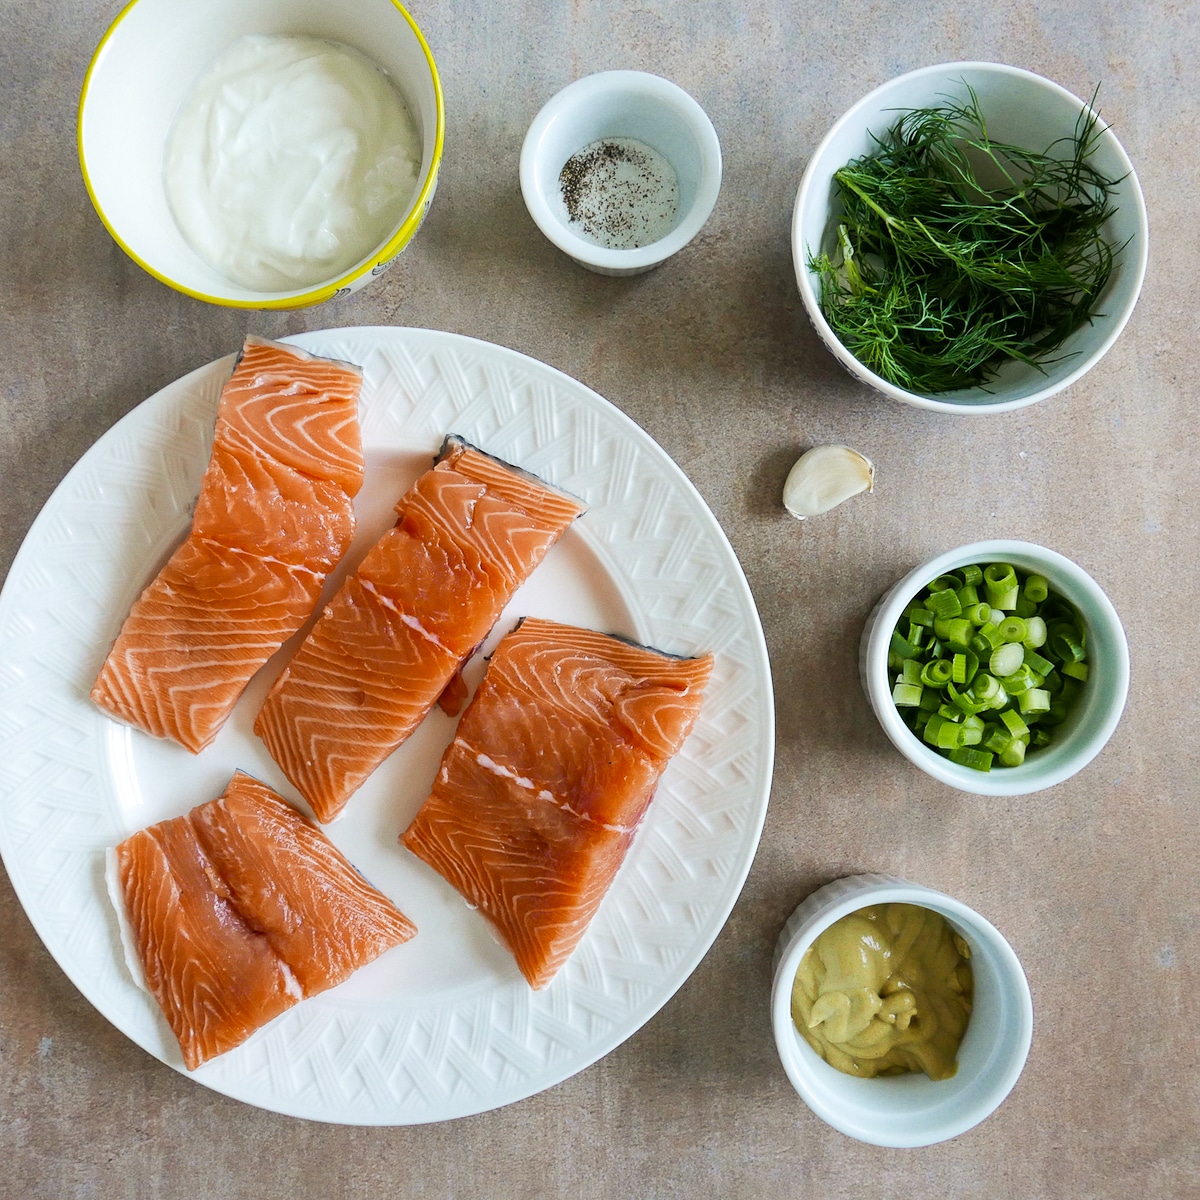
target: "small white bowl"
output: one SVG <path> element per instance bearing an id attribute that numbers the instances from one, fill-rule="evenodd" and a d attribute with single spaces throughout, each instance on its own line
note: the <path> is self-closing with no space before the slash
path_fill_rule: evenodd
<path id="1" fill-rule="evenodd" d="M 84 180 L 96 211 L 114 239 L 139 266 L 170 287 L 198 299 L 228 307 L 262 309 L 298 309 L 353 292 L 387 270 L 420 227 L 435 191 L 444 138 L 444 106 L 436 65 L 424 37 L 403 6 L 389 0 L 202 0 L 133 0 L 118 15 L 97 48 L 84 81 L 79 107 L 78 150 Z M 184 238 L 169 209 L 163 178 L 164 152 L 175 113 L 205 68 L 241 36 L 305 34 L 357 48 L 383 69 L 401 94 L 422 138 L 423 152 L 414 198 L 406 214 L 375 250 L 349 270 L 311 286 L 284 291 L 257 291 L 235 284 L 201 259 Z"/>
<path id="2" fill-rule="evenodd" d="M 814 892 L 794 911 L 781 932 L 775 952 L 771 1012 L 775 1039 L 782 1065 L 799 1095 L 822 1120 L 855 1139 L 884 1147 L 915 1147 L 935 1144 L 963 1133 L 990 1115 L 1008 1095 L 1022 1071 L 1031 1044 L 1033 1015 L 1029 986 L 1017 956 L 1002 935 L 984 918 L 950 896 L 886 875 L 858 875 L 835 880 Z M 934 1081 L 919 1073 L 863 1079 L 849 1076 L 828 1065 L 797 1031 L 791 1016 L 791 989 L 803 954 L 822 932 L 840 918 L 867 906 L 897 902 L 919 905 L 940 913 L 969 944 L 974 978 L 974 1005 L 958 1054 L 958 1072 L 949 1080 Z"/>
<path id="3" fill-rule="evenodd" d="M 1110 128 L 1100 119 L 1098 140 L 1091 163 L 1108 177 L 1121 180 L 1110 193 L 1117 210 L 1103 228 L 1107 242 L 1120 250 L 1111 276 L 1098 301 L 1099 316 L 1072 334 L 1041 370 L 1015 361 L 1004 363 L 988 386 L 930 395 L 916 394 L 890 383 L 859 362 L 841 342 L 820 311 L 820 279 L 808 266 L 810 255 L 834 251 L 839 204 L 835 201 L 833 175 L 850 161 L 876 150 L 871 134 L 882 135 L 906 109 L 935 106 L 947 97 L 964 101 L 973 87 L 992 138 L 1040 151 L 1059 138 L 1071 138 L 1081 113 L 1091 108 L 1061 86 L 1028 71 L 1006 65 L 981 62 L 958 62 L 927 67 L 899 76 L 866 95 L 836 122 L 814 153 L 803 176 L 794 207 L 791 238 L 795 272 L 805 309 L 816 331 L 840 363 L 855 376 L 889 397 L 922 408 L 951 413 L 995 413 L 1020 408 L 1051 396 L 1077 380 L 1103 357 L 1125 326 L 1140 292 L 1147 264 L 1148 226 L 1143 196 L 1131 162 Z"/>
<path id="4" fill-rule="evenodd" d="M 1123 627 L 1113 605 L 1092 577 L 1069 559 L 1042 546 L 1022 541 L 990 540 L 953 549 L 913 569 L 882 597 L 868 618 L 860 642 L 860 678 L 870 704 L 888 737 L 904 756 L 932 777 L 960 790 L 978 795 L 1013 796 L 1035 792 L 1062 782 L 1086 766 L 1106 744 L 1122 714 L 1129 688 L 1129 651 Z M 1052 590 L 1072 603 L 1086 622 L 1089 677 L 1067 719 L 1056 728 L 1050 745 L 1030 750 L 1023 764 L 1014 768 L 995 767 L 988 773 L 955 764 L 925 744 L 906 726 L 892 698 L 892 680 L 887 664 L 890 637 L 907 605 L 921 589 L 938 576 L 965 565 L 1002 562 L 1046 576 Z"/>
<path id="5" fill-rule="evenodd" d="M 541 109 L 526 134 L 520 160 L 520 184 L 528 211 L 544 235 L 579 264 L 602 275 L 625 276 L 647 272 L 688 244 L 703 227 L 714 207 L 721 185 L 722 163 L 718 138 L 709 118 L 689 94 L 670 81 L 645 72 L 610 71 L 584 77 L 561 90 Z M 679 183 L 679 204 L 674 226 L 666 236 L 639 248 L 608 249 L 584 239 L 569 224 L 558 177 L 567 160 L 584 147 L 604 138 L 633 138 L 659 152 L 674 167 Z"/>

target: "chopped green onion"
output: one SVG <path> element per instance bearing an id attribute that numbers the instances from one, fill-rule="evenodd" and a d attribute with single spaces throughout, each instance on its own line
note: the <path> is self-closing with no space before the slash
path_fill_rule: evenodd
<path id="1" fill-rule="evenodd" d="M 989 669 L 990 673 L 1003 679 L 1012 675 L 1023 663 L 1023 650 L 1021 646 L 1013 643 L 1006 643 L 996 648 L 992 653 L 989 660 Z"/>
<path id="2" fill-rule="evenodd" d="M 993 563 L 984 568 L 983 574 L 986 598 L 991 607 L 1009 611 L 1015 609 L 1019 593 L 1019 586 L 1015 572 L 1012 566 L 1008 564 Z"/>
<path id="3" fill-rule="evenodd" d="M 1040 604 L 1048 598 L 1049 590 L 1048 580 L 1043 576 L 1036 574 L 1030 574 L 1026 578 L 1022 588 L 1022 594 L 1035 604 Z"/>
<path id="4" fill-rule="evenodd" d="M 935 620 L 935 631 L 939 637 L 952 652 L 961 652 L 969 649 L 971 640 L 974 635 L 974 628 L 966 618 L 958 617 Z"/>
<path id="5" fill-rule="evenodd" d="M 1022 661 L 1014 672 L 1006 676 L 1002 676 L 1000 681 L 1002 685 L 1009 694 L 1019 696 L 1034 688 L 1039 687 L 1045 680 Z"/>
<path id="6" fill-rule="evenodd" d="M 924 664 L 921 674 L 921 681 L 924 685 L 935 688 L 943 688 L 952 680 L 952 662 L 945 659 L 938 659 Z"/>
<path id="7" fill-rule="evenodd" d="M 985 739 L 982 744 L 988 750 L 1001 755 L 1014 740 L 1013 735 L 1007 731 L 996 727 Z"/>
<path id="8" fill-rule="evenodd" d="M 918 658 L 920 654 L 920 647 L 913 645 L 900 634 L 898 630 L 894 630 L 891 636 L 890 651 L 900 656 L 901 659 L 912 658 Z"/>
<path id="9" fill-rule="evenodd" d="M 975 676 L 971 687 L 977 697 L 991 708 L 1004 690 L 998 680 L 993 676 L 987 673 L 980 673 Z"/>
<path id="10" fill-rule="evenodd" d="M 1016 710 L 1010 709 L 1000 711 L 999 717 L 1011 734 L 1015 737 L 1029 736 L 1030 731 L 1028 726 Z"/>
<path id="11" fill-rule="evenodd" d="M 951 682 L 947 687 L 947 694 L 952 704 L 956 706 L 966 715 L 972 716 L 985 709 L 987 705 L 980 701 L 968 690 L 960 690 Z"/>
<path id="12" fill-rule="evenodd" d="M 1068 661 L 1081 662 L 1085 657 L 1082 639 L 1077 636 L 1074 630 L 1061 628 L 1050 636 L 1050 645 L 1052 650 L 1064 663 Z"/>
<path id="13" fill-rule="evenodd" d="M 962 606 L 955 590 L 947 588 L 947 589 L 931 593 L 926 602 L 929 609 L 935 617 L 935 628 L 937 618 L 947 618 L 958 617 L 962 612 Z"/>
<path id="14" fill-rule="evenodd" d="M 938 740 L 938 734 L 942 726 L 948 723 L 940 712 L 930 716 L 922 734 L 923 740 L 936 747 Z"/>
<path id="15" fill-rule="evenodd" d="M 962 726 L 946 720 L 939 728 L 936 737 L 936 744 L 939 749 L 951 749 L 956 748 L 962 744 Z"/>
<path id="16" fill-rule="evenodd" d="M 1055 668 L 1055 664 L 1040 655 L 1034 650 L 1024 649 L 1024 663 L 1033 671 L 1045 677 L 1049 675 Z"/>
<path id="17" fill-rule="evenodd" d="M 1088 677 L 1086 626 L 1075 608 L 1051 590 L 1044 576 L 1028 575 L 1005 563 L 971 564 L 940 576 L 908 604 L 902 615 L 903 627 L 892 631 L 887 664 L 894 684 L 893 699 L 908 729 L 938 752 L 978 770 L 1021 765 L 1028 747 L 1049 744 L 1053 729 L 1064 721 Z"/>
<path id="18" fill-rule="evenodd" d="M 945 590 L 956 590 L 963 585 L 964 581 L 961 577 L 953 573 L 948 573 L 938 577 L 929 584 L 928 589 L 931 592 Z"/>
<path id="19" fill-rule="evenodd" d="M 1025 620 L 1016 616 L 1011 616 L 1003 619 L 998 626 L 998 630 L 1001 640 L 1006 643 L 1022 642 L 1027 635 L 1027 624 Z"/>
<path id="20" fill-rule="evenodd" d="M 977 750 L 965 745 L 951 750 L 948 756 L 950 760 L 960 765 L 984 772 L 990 771 L 994 757 L 990 752 Z"/>
<path id="21" fill-rule="evenodd" d="M 1022 765 L 1025 758 L 1026 744 L 1020 740 L 1014 739 L 1005 750 L 1001 752 L 999 758 L 1002 765 L 1006 767 L 1016 767 Z"/>
<path id="22" fill-rule="evenodd" d="M 983 639 L 990 651 L 1003 643 L 999 633 L 999 626 L 994 619 L 996 615 L 993 611 L 989 621 L 978 629 L 976 636 Z"/>
<path id="23" fill-rule="evenodd" d="M 1032 650 L 1040 649 L 1045 644 L 1047 637 L 1047 628 L 1045 620 L 1036 615 L 1026 618 L 1027 635 L 1022 644 L 1026 648 Z"/>
<path id="24" fill-rule="evenodd" d="M 983 626 L 991 621 L 992 611 L 986 603 L 979 602 L 964 609 L 963 615 L 974 625 Z"/>

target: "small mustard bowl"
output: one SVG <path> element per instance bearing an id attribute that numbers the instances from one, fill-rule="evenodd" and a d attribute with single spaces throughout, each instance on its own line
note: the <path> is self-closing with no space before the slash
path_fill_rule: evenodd
<path id="1" fill-rule="evenodd" d="M 387 270 L 418 231 L 434 195 L 444 142 L 444 102 L 435 60 L 421 32 L 409 13 L 396 0 L 261 0 L 133 0 L 119 14 L 98 45 L 86 75 L 79 104 L 77 139 L 82 176 L 96 211 L 118 245 L 151 276 L 186 295 L 220 306 L 253 309 L 291 309 L 307 307 L 354 292 Z M 304 35 L 344 44 L 362 52 L 385 72 L 406 103 L 421 138 L 422 157 L 413 201 L 404 216 L 373 251 L 349 269 L 313 285 L 285 291 L 258 291 L 238 285 L 204 262 L 183 237 L 170 211 L 163 176 L 164 154 L 175 113 L 205 68 L 240 37 L 252 35 Z"/>
<path id="2" fill-rule="evenodd" d="M 1033 1006 L 1028 982 L 1014 949 L 989 921 L 955 898 L 903 879 L 877 873 L 837 878 L 809 895 L 795 910 L 779 935 L 774 957 L 771 1019 L 780 1063 L 797 1093 L 819 1118 L 853 1139 L 880 1146 L 912 1148 L 931 1145 L 961 1135 L 991 1115 L 1009 1095 L 1025 1065 L 1033 1036 Z M 862 908 L 889 903 L 911 904 L 938 912 L 968 946 L 974 979 L 973 1008 L 957 1056 L 957 1071 L 951 1078 L 935 1081 L 920 1073 L 859 1078 L 842 1073 L 819 1056 L 796 1027 L 792 1014 L 792 987 L 805 952 L 834 922 Z"/>

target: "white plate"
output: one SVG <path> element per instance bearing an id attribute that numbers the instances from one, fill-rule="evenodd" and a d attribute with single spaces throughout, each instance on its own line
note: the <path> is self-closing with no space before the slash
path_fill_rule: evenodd
<path id="1" fill-rule="evenodd" d="M 583 941 L 548 989 L 533 993 L 482 917 L 396 841 L 424 798 L 455 724 L 437 710 L 358 792 L 328 835 L 417 925 L 420 933 L 334 989 L 296 1007 L 191 1077 L 219 1092 L 286 1115 L 353 1124 L 412 1124 L 472 1114 L 529 1096 L 583 1069 L 634 1033 L 675 993 L 714 941 L 744 883 L 764 821 L 773 761 L 773 704 L 766 648 L 754 604 L 735 556 L 712 514 L 681 471 L 647 434 L 601 397 L 558 371 L 510 350 L 451 334 L 392 327 L 318 331 L 288 339 L 311 351 L 364 365 L 362 419 L 368 469 L 351 563 L 391 524 L 391 508 L 451 430 L 587 500 L 591 506 L 513 599 L 494 637 L 526 613 L 597 627 L 676 653 L 715 652 L 716 667 L 697 726 L 667 773 L 624 865 Z M 219 795 L 237 767 L 297 797 L 251 730 L 254 712 L 289 648 L 260 671 L 217 740 L 199 756 L 114 724 L 91 705 L 86 694 L 132 601 L 184 533 L 210 448 L 217 399 L 233 356 L 195 371 L 148 399 L 97 442 L 54 493 L 27 536 L 0 597 L 0 850 L 16 891 L 43 941 L 76 986 L 109 1020 L 151 1054 L 182 1071 L 179 1050 L 156 1005 L 128 976 L 103 882 L 103 850 L 138 829 Z"/>

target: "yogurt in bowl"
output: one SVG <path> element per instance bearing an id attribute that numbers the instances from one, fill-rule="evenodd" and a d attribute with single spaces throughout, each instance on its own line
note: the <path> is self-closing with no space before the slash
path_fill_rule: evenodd
<path id="1" fill-rule="evenodd" d="M 182 103 L 167 143 L 164 172 L 168 203 L 182 234 L 202 258 L 234 283 L 265 292 L 310 286 L 349 270 L 380 243 L 411 207 L 420 170 L 421 146 L 415 123 L 389 77 L 361 53 L 341 44 L 309 37 L 249 35 L 236 41 L 210 66 Z"/>
<path id="2" fill-rule="evenodd" d="M 389 268 L 418 230 L 434 196 L 444 140 L 444 105 L 434 57 L 415 22 L 395 0 L 208 0 L 201 6 L 182 0 L 131 0 L 101 40 L 85 79 L 79 108 L 78 145 L 83 177 L 98 214 L 118 244 L 152 276 L 187 295 L 223 306 L 265 309 L 302 308 L 357 290 Z M 244 232 L 248 214 L 260 213 L 252 250 L 227 227 L 215 254 L 203 226 L 184 216 L 178 196 L 206 177 L 216 184 L 218 200 L 235 199 Z M 228 81 L 241 70 L 218 65 L 240 45 L 260 60 L 223 103 L 207 105 L 214 129 L 189 127 L 188 97 L 203 99 L 206 73 L 215 70 Z M 312 54 L 289 66 L 268 63 L 255 47 L 314 45 L 352 59 L 358 69 L 314 72 Z M 294 173 L 299 160 L 283 152 L 265 172 L 246 174 L 246 164 L 267 164 L 262 147 L 312 149 L 305 173 Z M 381 115 L 390 91 L 412 124 L 412 134 L 385 136 L 397 122 Z M 336 176 L 349 158 L 355 183 L 336 197 L 322 177 L 322 162 Z M 167 147 L 175 138 L 185 160 L 171 163 Z M 234 181 L 222 174 L 236 160 L 242 170 Z M 176 212 L 169 196 L 170 177 L 176 177 Z M 319 213 L 299 212 L 311 201 Z M 272 194 L 279 209 L 263 203 Z"/>

